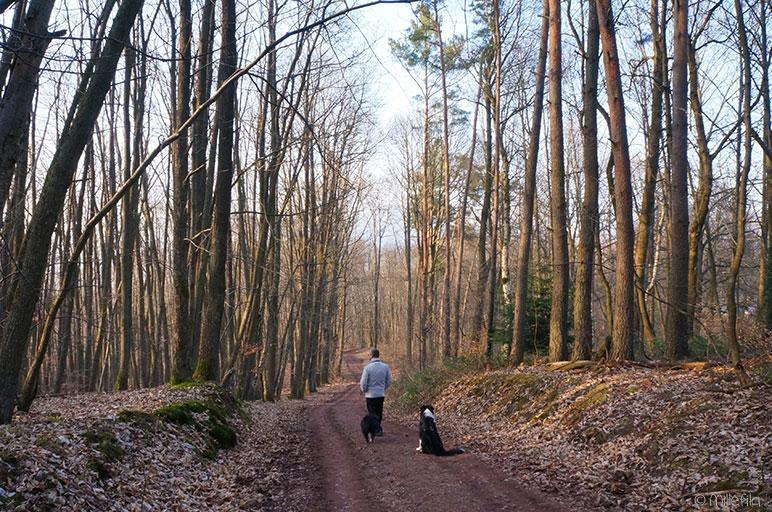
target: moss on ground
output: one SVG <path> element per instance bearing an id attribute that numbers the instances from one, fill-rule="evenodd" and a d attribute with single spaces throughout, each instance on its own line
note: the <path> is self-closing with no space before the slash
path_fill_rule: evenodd
<path id="1" fill-rule="evenodd" d="M 62 450 L 62 444 L 60 440 L 47 435 L 43 435 L 36 439 L 35 444 L 40 447 L 45 449 L 53 453 L 60 454 Z"/>
<path id="2" fill-rule="evenodd" d="M 181 389 L 197 387 L 202 385 L 203 384 L 193 381 L 184 381 L 182 382 L 174 383 L 170 385 L 170 389 Z"/>
<path id="3" fill-rule="evenodd" d="M 96 458 L 89 458 L 85 464 L 86 468 L 96 473 L 100 480 L 105 480 L 110 479 L 111 475 L 109 471 L 102 461 Z"/>
<path id="4" fill-rule="evenodd" d="M 122 423 L 132 423 L 142 427 L 148 427 L 158 418 L 153 414 L 137 410 L 122 410 L 117 415 L 117 420 Z"/>
<path id="5" fill-rule="evenodd" d="M 155 414 L 161 419 L 167 422 L 182 425 L 189 425 L 207 434 L 206 445 L 200 453 L 205 457 L 211 459 L 216 458 L 218 450 L 231 448 L 237 444 L 237 436 L 235 431 L 228 422 L 228 417 L 233 415 L 234 410 L 239 410 L 238 404 L 234 399 L 224 407 L 213 400 L 190 400 L 175 403 L 157 410 Z M 220 403 L 227 400 L 223 393 L 217 393 L 214 399 L 219 399 Z"/>
<path id="6" fill-rule="evenodd" d="M 608 397 L 608 387 L 606 383 L 601 383 L 596 386 L 586 395 L 580 398 L 570 405 L 564 416 L 563 422 L 570 428 L 576 426 L 587 412 L 596 406 L 606 401 Z"/>
<path id="7" fill-rule="evenodd" d="M 233 428 L 226 424 L 213 424 L 209 430 L 209 435 L 215 442 L 219 448 L 227 449 L 235 446 L 237 442 L 237 436 Z"/>
<path id="8" fill-rule="evenodd" d="M 84 432 L 82 435 L 89 443 L 97 445 L 97 450 L 108 460 L 118 460 L 124 456 L 124 451 L 114 434 L 110 431 L 105 429 L 94 429 Z"/>
<path id="9" fill-rule="evenodd" d="M 118 413 L 117 420 L 124 423 L 133 423 L 148 430 L 152 426 L 154 430 L 166 424 L 194 427 L 197 431 L 205 434 L 204 444 L 203 448 L 196 448 L 196 452 L 203 457 L 210 459 L 215 459 L 219 450 L 231 448 L 237 444 L 237 435 L 234 429 L 230 424 L 229 419 L 237 414 L 246 416 L 239 404 L 238 400 L 229 392 L 212 383 L 201 384 L 190 382 L 180 383 L 177 387 L 187 387 L 200 386 L 206 388 L 205 395 L 206 399 L 194 399 L 176 402 L 150 413 L 136 410 L 123 410 Z M 192 439 L 188 442 L 194 446 L 198 443 Z"/>
<path id="10" fill-rule="evenodd" d="M 16 465 L 18 462 L 18 458 L 14 453 L 7 451 L 0 450 L 0 461 L 9 465 Z"/>

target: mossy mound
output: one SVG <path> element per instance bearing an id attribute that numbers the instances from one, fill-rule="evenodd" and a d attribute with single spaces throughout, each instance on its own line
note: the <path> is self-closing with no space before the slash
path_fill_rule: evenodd
<path id="1" fill-rule="evenodd" d="M 200 446 L 195 451 L 205 458 L 214 459 L 220 449 L 232 448 L 237 442 L 237 435 L 229 420 L 238 413 L 242 413 L 239 403 L 232 393 L 212 383 L 199 384 L 192 382 L 184 382 L 177 385 L 176 388 L 196 388 L 195 396 L 199 398 L 175 402 L 150 413 L 138 410 L 123 410 L 118 413 L 117 418 L 119 422 L 135 424 L 146 430 L 166 429 L 170 425 L 177 425 L 183 427 L 190 427 L 204 434 L 205 438 L 200 440 L 190 439 L 189 444 Z"/>
<path id="2" fill-rule="evenodd" d="M 207 434 L 206 445 L 200 453 L 205 457 L 211 459 L 216 458 L 218 450 L 231 448 L 237 444 L 237 436 L 235 431 L 229 423 L 228 418 L 233 416 L 234 410 L 239 409 L 236 400 L 224 400 L 223 393 L 218 393 L 210 400 L 189 400 L 175 403 L 157 410 L 154 414 L 164 422 L 187 426 L 191 426 L 198 430 Z M 225 401 L 225 406 L 219 404 Z M 220 399 L 216 403 L 215 399 Z"/>
<path id="3" fill-rule="evenodd" d="M 237 436 L 234 429 L 225 424 L 215 424 L 210 427 L 209 432 L 210 437 L 213 439 L 219 448 L 228 449 L 234 447 L 237 443 Z"/>
<path id="4" fill-rule="evenodd" d="M 82 435 L 90 444 L 96 444 L 99 452 L 108 460 L 118 460 L 124 456 L 124 451 L 113 432 L 105 429 L 94 429 L 84 432 Z"/>

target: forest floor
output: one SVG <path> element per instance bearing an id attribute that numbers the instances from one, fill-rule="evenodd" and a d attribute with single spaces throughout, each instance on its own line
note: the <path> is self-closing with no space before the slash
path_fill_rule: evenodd
<path id="1" fill-rule="evenodd" d="M 772 395 L 768 386 L 733 392 L 729 378 L 717 368 L 694 372 L 610 368 L 550 373 L 542 367 L 458 374 L 451 369 L 440 370 L 431 395 L 409 377 L 402 378 L 386 401 L 384 424 L 386 435 L 366 445 L 358 424 L 367 409 L 356 384 L 365 360 L 361 351 L 344 354 L 344 381 L 324 387 L 302 401 L 236 403 L 230 394 L 214 386 L 172 389 L 168 386 L 128 392 L 87 394 L 39 398 L 29 413 L 18 413 L 11 425 L 0 426 L 0 510 L 93 510 L 98 511 L 187 510 L 335 511 L 339 510 L 548 511 L 571 510 L 772 510 L 769 473 L 772 466 Z M 461 445 L 468 452 L 451 458 L 417 454 L 417 410 L 401 410 L 399 396 L 435 403 L 440 434 L 447 449 Z M 234 447 L 228 433 L 232 429 L 238 437 Z"/>

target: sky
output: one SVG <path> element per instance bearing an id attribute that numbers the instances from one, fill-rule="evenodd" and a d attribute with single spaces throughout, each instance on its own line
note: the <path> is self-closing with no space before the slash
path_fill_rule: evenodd
<path id="1" fill-rule="evenodd" d="M 392 55 L 389 46 L 389 39 L 403 39 L 413 17 L 412 10 L 415 4 L 386 4 L 371 7 L 363 10 L 354 18 L 363 42 L 372 48 L 374 66 L 373 73 L 376 77 L 378 96 L 383 104 L 378 115 L 382 125 L 387 127 L 396 115 L 411 110 L 411 99 L 419 93 L 419 89 L 409 75 Z M 463 12 L 466 2 L 462 0 L 448 0 L 446 4 L 445 12 L 441 14 L 443 21 L 443 38 L 449 39 L 457 33 L 463 34 L 465 27 Z"/>

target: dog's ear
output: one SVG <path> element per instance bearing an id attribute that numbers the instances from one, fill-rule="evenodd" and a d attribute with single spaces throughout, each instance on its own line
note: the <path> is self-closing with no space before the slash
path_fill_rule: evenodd
<path id="1" fill-rule="evenodd" d="M 425 407 L 430 410 L 433 414 L 434 410 L 434 409 L 432 405 L 429 405 Z"/>

